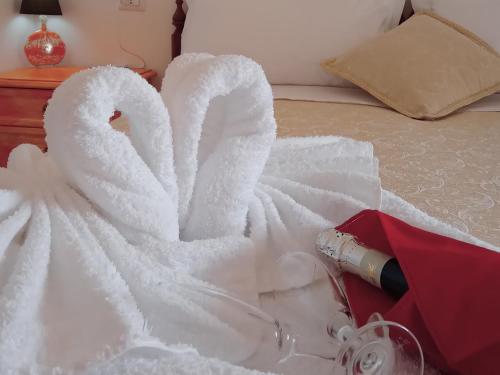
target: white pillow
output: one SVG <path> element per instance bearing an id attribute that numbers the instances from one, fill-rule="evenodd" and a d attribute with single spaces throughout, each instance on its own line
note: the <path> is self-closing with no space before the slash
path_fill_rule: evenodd
<path id="1" fill-rule="evenodd" d="M 342 85 L 346 81 L 328 74 L 319 66 L 323 60 L 332 58 L 343 53 L 364 41 L 398 25 L 402 12 L 405 0 L 188 0 L 188 12 L 182 39 L 182 52 L 207 52 L 215 55 L 222 54 L 241 54 L 254 59 L 262 65 L 270 82 L 274 84 L 332 85 Z"/>
<path id="2" fill-rule="evenodd" d="M 412 4 L 415 11 L 431 11 L 473 32 L 500 53 L 500 0 L 412 0 Z"/>

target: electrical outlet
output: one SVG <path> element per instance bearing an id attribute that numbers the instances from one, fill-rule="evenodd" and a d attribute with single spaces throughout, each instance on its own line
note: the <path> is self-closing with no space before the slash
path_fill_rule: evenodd
<path id="1" fill-rule="evenodd" d="M 119 0 L 119 10 L 136 11 L 145 11 L 146 9 L 146 0 Z"/>

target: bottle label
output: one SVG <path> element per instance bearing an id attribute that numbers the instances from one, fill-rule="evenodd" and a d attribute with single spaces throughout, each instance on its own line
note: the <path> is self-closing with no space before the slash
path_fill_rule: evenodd
<path id="1" fill-rule="evenodd" d="M 391 258 L 391 257 L 383 253 L 377 251 L 367 250 L 361 262 L 359 273 L 361 277 L 365 280 L 378 287 L 381 288 L 381 273 L 385 265 Z"/>

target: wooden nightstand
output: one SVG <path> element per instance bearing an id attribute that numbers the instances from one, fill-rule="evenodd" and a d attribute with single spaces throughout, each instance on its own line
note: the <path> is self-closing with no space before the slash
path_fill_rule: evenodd
<path id="1" fill-rule="evenodd" d="M 45 150 L 45 133 L 43 127 L 43 115 L 47 105 L 47 101 L 51 98 L 53 91 L 65 80 L 73 74 L 84 69 L 80 67 L 52 67 L 48 68 L 29 68 L 0 73 L 0 149 L 4 150 L 11 149 L 22 143 L 32 143 Z M 156 76 L 155 72 L 149 69 L 133 69 L 150 82 Z"/>

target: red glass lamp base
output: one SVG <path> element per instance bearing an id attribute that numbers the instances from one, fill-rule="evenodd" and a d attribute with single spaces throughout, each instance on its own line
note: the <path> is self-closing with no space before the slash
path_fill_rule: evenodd
<path id="1" fill-rule="evenodd" d="M 57 33 L 48 31 L 46 25 L 46 18 L 41 15 L 41 29 L 35 32 L 29 36 L 24 48 L 26 56 L 30 63 L 35 66 L 56 65 L 62 61 L 65 55 L 66 47 L 63 41 Z"/>

